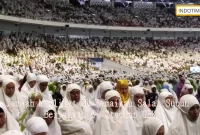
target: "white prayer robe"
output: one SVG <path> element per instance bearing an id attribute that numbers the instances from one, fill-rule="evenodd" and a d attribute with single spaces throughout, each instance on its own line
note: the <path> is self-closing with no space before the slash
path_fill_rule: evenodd
<path id="1" fill-rule="evenodd" d="M 18 119 L 20 116 L 24 111 L 27 103 L 24 99 L 22 95 L 20 95 L 20 93 L 16 87 L 16 82 L 13 80 L 9 78 L 4 78 L 2 85 L 2 90 L 0 92 L 0 97 L 3 99 L 0 99 L 7 107 L 8 111 L 12 114 L 15 119 Z M 13 97 L 8 97 L 5 93 L 6 85 L 10 83 L 11 83 L 11 82 L 15 84 L 15 90 L 13 95 L 11 96 Z"/>
<path id="2" fill-rule="evenodd" d="M 11 114 L 7 109 L 4 103 L 0 101 L 0 108 L 2 108 L 5 114 L 6 121 L 3 127 L 1 128 L 0 129 L 0 133 L 1 135 L 6 132 L 10 130 L 15 130 L 20 131 L 20 129 L 19 125 L 12 115 Z"/>
<path id="3" fill-rule="evenodd" d="M 166 104 L 165 98 L 167 98 L 169 96 L 173 96 L 172 93 L 171 93 L 167 91 L 164 91 L 160 93 L 158 102 L 155 112 L 155 117 L 159 119 L 164 125 L 166 134 L 168 130 L 168 128 L 169 128 L 172 121 L 174 120 L 175 114 L 177 110 L 177 109 L 174 105 L 171 107 L 170 107 L 167 105 Z"/>
<path id="4" fill-rule="evenodd" d="M 99 115 L 98 114 L 97 120 L 95 124 L 94 133 L 93 135 L 134 135 L 132 134 L 137 135 L 137 133 L 136 126 L 131 116 L 127 111 L 122 105 L 122 102 L 117 112 L 113 112 L 110 108 L 105 106 L 103 107 L 102 108 Z M 112 91 L 108 91 L 105 96 L 106 101 L 115 96 L 120 98 L 120 94 L 116 91 L 114 90 L 110 90 Z M 121 100 L 120 101 L 121 103 Z"/>
<path id="5" fill-rule="evenodd" d="M 37 76 L 37 78 L 36 83 L 37 81 L 36 86 L 37 91 L 42 93 L 43 99 L 46 100 L 53 102 L 52 94 L 51 93 L 48 88 L 48 85 L 45 91 L 43 92 L 41 91 L 39 85 L 41 84 L 39 83 L 48 82 L 49 84 L 49 78 L 48 80 L 47 76 L 43 75 L 41 75 Z"/>
<path id="6" fill-rule="evenodd" d="M 65 93 L 66 95 L 67 86 L 68 85 L 64 84 L 60 86 L 61 88 L 60 89 L 60 93 L 64 99 Z M 66 90 L 63 90 L 63 86 L 66 86 Z"/>
<path id="7" fill-rule="evenodd" d="M 85 92 L 84 93 L 84 94 L 86 98 L 86 99 L 90 100 L 94 98 L 94 89 L 90 94 L 89 90 L 94 87 L 92 85 L 88 85 L 86 88 Z"/>
<path id="8" fill-rule="evenodd" d="M 172 122 L 168 131 L 167 135 L 200 135 L 200 117 L 194 122 L 190 121 L 187 116 L 188 114 L 188 112 L 192 106 L 197 105 L 199 105 L 199 103 L 197 99 L 192 95 L 188 94 L 181 97 L 179 103 L 179 107 L 176 113 L 175 118 Z"/>
<path id="9" fill-rule="evenodd" d="M 48 134 L 49 130 L 49 129 L 44 119 L 40 117 L 33 117 L 29 119 L 26 124 L 25 127 L 26 128 L 24 132 L 25 135 L 32 135 L 42 133 L 44 132 Z"/>
<path id="10" fill-rule="evenodd" d="M 43 118 L 45 115 L 49 110 L 53 110 L 55 113 L 54 119 L 50 125 L 47 127 L 49 127 L 49 131 L 48 135 L 62 135 L 61 133 L 61 129 L 59 124 L 58 123 L 57 115 L 55 106 L 54 105 L 52 102 L 45 100 L 43 100 L 43 101 L 39 103 L 36 109 L 34 115 L 33 113 L 33 117 L 37 116 Z"/>
<path id="11" fill-rule="evenodd" d="M 70 84 L 67 89 L 67 92 L 63 100 L 58 109 L 59 122 L 61 127 L 62 133 L 64 135 L 69 135 L 67 134 L 74 135 L 92 135 L 92 125 L 94 125 L 93 114 L 92 108 L 86 103 L 86 101 L 85 97 L 81 94 L 80 95 L 80 101 L 77 103 L 75 103 L 71 101 L 70 92 L 75 89 L 81 91 L 81 87 L 76 84 Z"/>
<path id="12" fill-rule="evenodd" d="M 162 122 L 158 119 L 153 117 L 152 118 L 148 118 L 144 123 L 142 129 L 142 135 L 156 135 L 160 127 L 163 126 Z"/>
<path id="13" fill-rule="evenodd" d="M 111 83 L 110 81 L 106 81 L 102 82 L 97 88 L 96 93 L 96 98 L 93 99 L 91 103 L 91 107 L 98 113 L 99 113 L 102 106 L 103 105 L 105 104 L 105 100 L 102 98 L 102 94 L 106 91 L 109 90 L 113 90 L 113 86 L 114 87 Z"/>
<path id="14" fill-rule="evenodd" d="M 34 88 L 31 88 L 29 84 L 28 83 L 28 82 L 35 81 L 36 81 L 36 75 L 32 73 L 28 73 L 27 77 L 26 78 L 27 80 L 23 86 L 22 85 L 21 92 L 26 99 L 28 98 L 26 97 L 28 97 L 30 93 L 35 92 L 35 87 L 36 85 L 32 87 Z"/>
<path id="15" fill-rule="evenodd" d="M 150 117 L 154 117 L 154 115 L 147 105 L 146 104 L 144 99 L 144 103 L 141 103 L 140 106 L 137 107 L 135 104 L 134 100 L 133 99 L 136 94 L 140 94 L 145 95 L 143 88 L 139 86 L 136 87 L 134 87 L 130 92 L 131 97 L 128 102 L 126 107 L 128 111 L 132 116 L 134 121 L 135 121 L 137 131 L 137 135 L 142 135 L 142 130 L 143 124 L 146 119 Z"/>

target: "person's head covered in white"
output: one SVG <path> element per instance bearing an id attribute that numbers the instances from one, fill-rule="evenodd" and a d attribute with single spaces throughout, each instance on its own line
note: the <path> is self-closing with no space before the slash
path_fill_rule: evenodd
<path id="1" fill-rule="evenodd" d="M 37 107 L 35 112 L 33 116 L 37 116 L 43 118 L 46 122 L 49 128 L 49 134 L 47 135 L 61 135 L 61 129 L 59 124 L 58 123 L 56 111 L 56 109 L 53 103 L 49 101 L 45 100 L 43 100 Z"/>
<path id="2" fill-rule="evenodd" d="M 28 132 L 32 134 L 30 135 L 48 135 L 49 130 L 48 126 L 43 118 L 39 117 L 33 117 L 29 119 L 25 125 L 26 131 L 28 131 Z"/>
<path id="3" fill-rule="evenodd" d="M 25 109 L 26 102 L 22 97 L 19 92 L 16 88 L 17 88 L 16 86 L 16 82 L 13 80 L 9 78 L 4 78 L 2 85 L 2 92 L 1 90 L 0 94 L 3 99 L 1 99 L 2 103 L 3 101 L 4 103 L 7 107 L 7 108 L 12 115 L 13 115 L 16 120 Z"/>
<path id="4" fill-rule="evenodd" d="M 113 134 L 126 135 L 135 134 L 137 133 L 136 126 L 131 116 L 127 111 L 122 104 L 121 97 L 118 91 L 114 90 L 109 90 L 111 91 L 106 92 L 105 97 L 106 102 L 107 102 L 106 106 L 102 106 L 102 108 L 97 118 L 95 125 L 94 131 L 94 135 L 100 135 Z"/>
<path id="5" fill-rule="evenodd" d="M 159 98 L 157 106 L 155 112 L 155 117 L 162 121 L 163 125 L 164 123 L 165 129 L 165 131 L 166 133 L 170 125 L 173 120 L 176 113 L 177 109 L 174 105 L 175 101 L 174 103 L 174 98 L 172 94 L 168 91 L 162 91 L 159 96 Z"/>
<path id="6" fill-rule="evenodd" d="M 142 135 L 164 135 L 165 131 L 164 130 L 164 126 L 159 119 L 152 117 L 150 118 L 148 118 L 144 123 L 142 129 Z"/>
<path id="7" fill-rule="evenodd" d="M 4 103 L 2 102 L 0 102 L 0 134 L 2 134 L 10 130 L 15 130 L 20 131 L 20 128 L 18 123 L 17 122 L 7 109 Z"/>
<path id="8" fill-rule="evenodd" d="M 24 85 L 22 87 L 21 92 L 25 95 L 27 96 L 28 95 L 32 92 L 35 87 L 36 83 L 36 78 L 37 78 L 35 74 L 33 73 L 28 73 L 26 77 L 26 81 Z"/>
<path id="9" fill-rule="evenodd" d="M 42 93 L 44 99 L 46 100 L 53 101 L 53 99 L 51 93 L 48 88 L 49 79 L 48 78 L 46 75 L 41 75 L 37 76 L 37 78 L 36 82 L 37 82 L 36 86 L 38 91 Z"/>
<path id="10" fill-rule="evenodd" d="M 114 87 L 110 81 L 104 81 L 98 86 L 97 91 L 97 96 L 96 94 L 97 97 L 95 98 L 99 99 L 103 99 L 104 100 L 105 99 L 105 95 L 107 91 L 112 90 Z"/>
<path id="11" fill-rule="evenodd" d="M 143 88 L 139 86 L 134 87 L 130 92 L 131 96 L 131 97 L 129 101 L 128 102 L 127 106 L 126 106 L 130 114 L 131 113 L 133 117 L 133 118 L 136 123 L 137 134 L 140 135 L 141 135 L 142 129 L 143 124 L 146 119 L 153 116 L 153 114 L 149 108 L 146 104 L 145 99 L 145 94 Z"/>
<path id="12" fill-rule="evenodd" d="M 198 100 L 192 95 L 188 94 L 186 95 L 185 95 L 180 98 L 179 105 L 178 109 L 176 113 L 175 118 L 172 122 L 169 129 L 168 130 L 168 135 L 178 135 L 176 134 L 185 135 L 199 135 L 200 133 L 200 131 L 199 126 L 200 128 L 199 111 L 200 113 L 199 106 L 200 108 Z"/>
<path id="13" fill-rule="evenodd" d="M 91 122 L 92 118 L 92 109 L 88 105 L 85 98 L 81 93 L 81 87 L 78 85 L 74 83 L 68 86 L 65 96 L 58 109 L 59 121 L 61 128 L 63 134 L 67 134 L 76 133 L 82 135 L 90 135 L 92 134 L 92 130 L 91 126 L 93 123 Z M 89 117 L 86 116 L 88 115 Z"/>
<path id="14" fill-rule="evenodd" d="M 60 93 L 64 99 L 65 93 L 66 95 L 67 85 L 66 84 L 62 84 L 60 87 Z"/>

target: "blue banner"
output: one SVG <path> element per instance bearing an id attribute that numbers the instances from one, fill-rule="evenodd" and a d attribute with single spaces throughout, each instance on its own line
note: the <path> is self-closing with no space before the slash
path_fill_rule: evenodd
<path id="1" fill-rule="evenodd" d="M 89 58 L 90 61 L 95 62 L 103 62 L 103 58 Z"/>

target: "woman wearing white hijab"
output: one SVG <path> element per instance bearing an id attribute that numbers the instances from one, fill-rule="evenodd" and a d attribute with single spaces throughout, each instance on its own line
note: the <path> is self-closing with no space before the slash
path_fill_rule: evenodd
<path id="1" fill-rule="evenodd" d="M 153 117 L 153 114 L 147 105 L 146 106 L 145 99 L 145 94 L 143 88 L 139 86 L 134 87 L 130 92 L 131 96 L 131 97 L 127 104 L 127 106 L 126 106 L 129 113 L 132 115 L 133 119 L 135 122 L 136 123 L 137 135 L 142 135 L 142 127 L 145 120 L 150 117 Z"/>
<path id="2" fill-rule="evenodd" d="M 99 116 L 98 114 L 97 120 L 95 124 L 94 133 L 93 135 L 134 135 L 132 134 L 137 135 L 137 132 L 135 124 L 131 116 L 125 108 L 123 107 L 120 94 L 116 91 L 114 90 L 110 90 L 112 91 L 108 91 L 105 95 L 105 99 L 107 103 L 107 106 L 103 106 L 101 110 Z"/>
<path id="3" fill-rule="evenodd" d="M 199 106 L 200 108 L 199 103 L 195 96 L 189 94 L 182 96 L 180 99 L 178 109 L 176 113 L 175 118 L 172 122 L 168 131 L 167 135 L 200 135 L 200 124 L 199 111 L 200 113 Z"/>
<path id="4" fill-rule="evenodd" d="M 16 130 L 11 130 L 7 132 L 1 135 L 23 135 L 25 134 Z"/>
<path id="5" fill-rule="evenodd" d="M 28 104 L 26 109 L 18 120 L 17 120 L 20 125 L 21 131 L 24 131 L 25 125 L 27 121 L 28 120 L 32 117 L 38 105 L 43 99 L 43 98 L 40 92 L 35 92 L 31 93 L 28 97 Z"/>
<path id="6" fill-rule="evenodd" d="M 93 114 L 93 112 L 91 108 L 87 103 L 85 98 L 81 93 L 81 89 L 79 85 L 75 84 L 70 84 L 67 89 L 66 95 L 65 96 L 63 100 L 58 109 L 59 120 L 60 126 L 61 124 L 62 135 L 67 135 L 69 134 L 74 135 L 78 134 L 79 135 L 92 135 L 92 128 L 91 128 L 94 123 Z"/>
<path id="7" fill-rule="evenodd" d="M 96 97 L 92 103 L 95 103 L 90 105 L 92 106 L 91 107 L 98 113 L 100 112 L 101 106 L 105 104 L 105 96 L 106 92 L 111 91 L 109 90 L 113 90 L 113 86 L 114 87 L 111 83 L 110 81 L 105 81 L 101 83 L 97 88 L 96 93 Z"/>
<path id="8" fill-rule="evenodd" d="M 48 135 L 49 131 L 49 129 L 44 119 L 40 117 L 34 117 L 30 118 L 27 122 L 25 126 L 26 128 L 24 132 L 25 135 Z"/>
<path id="9" fill-rule="evenodd" d="M 164 91 L 160 93 L 158 102 L 155 112 L 155 117 L 159 119 L 164 125 L 165 129 L 165 132 L 167 132 L 169 127 L 170 127 L 171 122 L 173 121 L 176 113 L 177 109 L 174 105 L 174 99 L 172 93 L 171 93 L 168 91 Z"/>
<path id="10" fill-rule="evenodd" d="M 180 97 L 181 97 L 187 94 L 192 94 L 193 96 L 193 90 L 194 92 L 193 86 L 190 84 L 184 84 L 184 85 L 181 92 Z"/>
<path id="11" fill-rule="evenodd" d="M 152 117 L 153 118 L 149 118 L 144 122 L 142 130 L 142 135 L 164 135 L 165 131 L 164 128 L 165 128 L 161 121 L 159 119 Z"/>
<path id="12" fill-rule="evenodd" d="M 12 114 L 15 119 L 18 119 L 20 115 L 24 112 L 25 108 L 25 107 L 27 103 L 20 94 L 16 87 L 16 82 L 13 80 L 9 78 L 4 78 L 2 86 L 2 91 L 0 93 L 1 96 L 0 97 L 4 99 L 1 99 L 7 107 L 7 108 L 11 114 Z"/>
<path id="13" fill-rule="evenodd" d="M 61 129 L 59 124 L 58 123 L 56 109 L 53 103 L 46 100 L 43 100 L 37 107 L 35 112 L 33 116 L 33 117 L 36 116 L 43 118 L 44 118 L 44 119 L 46 122 L 49 128 L 49 132 L 48 135 L 62 135 L 61 133 Z"/>
<path id="14" fill-rule="evenodd" d="M 48 89 L 49 78 L 48 80 L 47 76 L 43 75 L 41 75 L 37 76 L 37 78 L 36 83 L 37 81 L 36 87 L 38 92 L 41 92 L 44 100 L 48 100 L 52 102 L 53 102 L 52 94 L 51 93 Z"/>
<path id="15" fill-rule="evenodd" d="M 4 103 L 2 102 L 0 102 L 0 133 L 1 135 L 6 132 L 10 130 L 15 130 L 20 131 L 20 128 L 18 123 L 17 122 L 7 109 Z"/>
<path id="16" fill-rule="evenodd" d="M 27 75 L 25 84 L 23 85 L 21 89 L 21 93 L 26 97 L 28 97 L 31 92 L 34 92 L 36 81 L 36 75 L 32 73 L 28 73 L 28 75 Z"/>
<path id="17" fill-rule="evenodd" d="M 66 93 L 67 86 L 68 85 L 64 84 L 60 86 L 60 94 L 62 95 L 63 99 Z"/>
<path id="18" fill-rule="evenodd" d="M 86 99 L 90 100 L 94 98 L 94 89 L 92 85 L 88 85 L 86 88 L 85 92 L 84 93 L 84 94 L 86 98 Z"/>
<path id="19" fill-rule="evenodd" d="M 16 79 L 15 79 L 17 83 L 17 89 L 19 89 L 19 88 L 22 84 L 24 76 L 23 76 L 19 74 L 17 74 L 16 77 Z"/>

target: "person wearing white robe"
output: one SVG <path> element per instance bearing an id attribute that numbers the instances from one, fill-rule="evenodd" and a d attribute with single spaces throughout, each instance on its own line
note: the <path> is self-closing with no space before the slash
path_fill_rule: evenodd
<path id="1" fill-rule="evenodd" d="M 0 107 L 3 111 L 4 114 L 3 115 L 1 111 L 0 116 L 1 116 L 0 123 L 1 127 L 0 128 L 0 133 L 1 135 L 6 132 L 10 130 L 15 130 L 20 131 L 20 129 L 19 125 L 12 115 L 11 114 L 7 109 L 4 103 L 0 101 Z M 5 122 L 3 122 L 4 120 L 1 119 L 3 118 L 5 119 Z"/>
<path id="2" fill-rule="evenodd" d="M 84 94 L 86 98 L 86 99 L 90 100 L 94 98 L 94 89 L 92 85 L 88 85 L 86 88 L 85 92 L 84 93 Z"/>
<path id="3" fill-rule="evenodd" d="M 171 123 L 174 119 L 177 109 L 175 106 L 174 102 L 173 101 L 174 99 L 172 93 L 171 93 L 168 91 L 164 91 L 160 93 L 157 106 L 155 112 L 155 117 L 159 119 L 163 123 L 165 128 L 165 132 L 167 133 L 168 129 L 169 128 Z"/>
<path id="4" fill-rule="evenodd" d="M 58 119 L 61 127 L 62 133 L 62 135 L 92 135 L 92 125 L 94 125 L 94 120 L 92 108 L 86 103 L 86 99 L 81 93 L 81 88 L 79 85 L 75 84 L 70 84 L 67 89 L 66 94 L 58 109 Z M 77 101 L 73 100 L 71 96 L 73 91 L 74 92 L 77 94 L 75 94 L 76 98 L 78 98 L 79 101 Z"/>
<path id="5" fill-rule="evenodd" d="M 130 91 L 131 96 L 128 102 L 126 107 L 129 113 L 132 115 L 133 119 L 135 122 L 136 123 L 137 135 L 142 135 L 142 127 L 145 120 L 150 117 L 154 117 L 154 114 L 153 113 L 146 104 L 145 99 L 145 94 L 143 88 L 139 86 L 135 87 Z"/>
<path id="6" fill-rule="evenodd" d="M 43 75 L 41 75 L 37 76 L 37 78 L 36 83 L 37 81 L 36 87 L 37 91 L 42 93 L 43 98 L 44 100 L 48 100 L 52 102 L 53 102 L 52 94 L 51 93 L 48 88 L 49 78 L 48 80 L 47 76 Z"/>
<path id="7" fill-rule="evenodd" d="M 105 95 L 105 99 L 107 103 L 107 106 L 102 106 L 102 108 L 98 116 L 97 115 L 97 120 L 95 124 L 94 133 L 93 135 L 134 135 L 132 134 L 137 135 L 136 125 L 131 116 L 125 108 L 123 107 L 120 94 L 116 91 L 114 90 L 110 90 L 112 91 L 108 91 Z M 112 98 L 115 98 L 114 101 L 111 101 Z M 112 107 L 116 108 L 113 111 Z M 111 103 L 112 102 L 114 103 Z"/>
<path id="8" fill-rule="evenodd" d="M 190 84 L 184 84 L 184 85 L 181 91 L 180 97 L 184 96 L 182 95 L 190 94 L 195 95 L 193 93 L 194 89 L 192 85 Z"/>
<path id="9" fill-rule="evenodd" d="M 142 129 L 142 135 L 164 135 L 165 132 L 164 129 L 165 128 L 163 124 L 159 119 L 152 117 L 150 118 L 148 118 L 144 123 Z"/>
<path id="10" fill-rule="evenodd" d="M 57 119 L 56 109 L 53 103 L 46 100 L 43 100 L 37 107 L 35 113 L 34 112 L 33 117 L 37 116 L 45 119 L 46 117 L 48 123 L 47 124 L 49 128 L 49 132 L 48 135 L 62 135 L 61 133 L 61 129 Z M 54 111 L 54 118 L 53 115 L 53 114 L 48 113 L 50 114 L 47 113 L 50 111 Z M 51 118 L 52 116 L 53 118 Z M 52 119 L 54 120 L 51 120 Z"/>
<path id="11" fill-rule="evenodd" d="M 17 76 L 16 74 L 17 87 L 18 90 L 21 85 L 23 81 L 24 76 L 23 76 L 19 74 Z"/>
<path id="12" fill-rule="evenodd" d="M 33 117 L 31 118 L 27 121 L 27 122 L 25 126 L 26 128 L 24 132 L 25 135 L 40 135 L 40 134 L 44 135 L 48 135 L 49 131 L 49 129 L 44 119 L 40 117 Z"/>
<path id="13" fill-rule="evenodd" d="M 63 99 L 66 93 L 67 85 L 66 84 L 62 84 L 60 87 L 60 94 L 62 95 Z"/>
<path id="14" fill-rule="evenodd" d="M 35 92 L 31 93 L 28 97 L 28 104 L 25 111 L 23 113 L 18 120 L 17 120 L 20 125 L 21 131 L 24 131 L 25 125 L 28 120 L 32 117 L 38 105 L 43 99 L 42 94 L 39 92 Z"/>
<path id="15" fill-rule="evenodd" d="M 0 99 L 7 107 L 7 108 L 9 111 L 13 116 L 16 120 L 20 117 L 20 115 L 24 112 L 26 105 L 27 104 L 22 95 L 21 96 L 18 90 L 17 91 L 16 83 L 15 81 L 9 78 L 4 78 L 2 85 L 2 89 L 0 93 L 0 97 L 4 99 Z M 8 95 L 9 94 L 11 95 Z"/>
<path id="16" fill-rule="evenodd" d="M 23 97 L 28 97 L 30 93 L 35 92 L 34 89 L 35 91 L 35 85 L 36 87 L 35 83 L 36 85 L 36 75 L 32 73 L 28 73 L 27 78 L 26 76 L 26 81 L 22 87 L 21 89 L 21 93 L 25 96 Z"/>
<path id="17" fill-rule="evenodd" d="M 9 131 L 8 131 L 5 133 L 1 135 L 23 135 L 25 134 L 16 130 L 11 130 Z"/>
<path id="18" fill-rule="evenodd" d="M 199 103 L 195 96 L 189 94 L 182 96 L 180 99 L 178 109 L 176 113 L 175 118 L 172 122 L 168 130 L 167 135 L 200 135 L 200 124 L 199 111 L 200 113 L 199 106 L 200 108 Z"/>
<path id="19" fill-rule="evenodd" d="M 91 105 L 92 108 L 98 113 L 100 112 L 101 106 L 105 104 L 105 95 L 107 91 L 112 90 L 113 90 L 113 86 L 114 87 L 111 83 L 110 81 L 106 81 L 102 82 L 97 88 L 96 93 L 96 98 L 94 98 L 90 105 Z"/>

